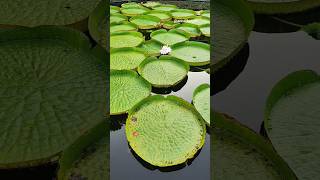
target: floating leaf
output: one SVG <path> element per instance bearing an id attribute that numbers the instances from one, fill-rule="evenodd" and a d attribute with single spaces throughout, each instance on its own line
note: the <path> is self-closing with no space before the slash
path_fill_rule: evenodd
<path id="1" fill-rule="evenodd" d="M 250 7 L 256 12 L 260 14 L 287 14 L 297 12 L 305 11 L 310 9 L 315 8 L 320 6 L 320 1 L 316 0 L 247 0 Z"/>
<path id="2" fill-rule="evenodd" d="M 293 170 L 299 179 L 320 179 L 320 173 L 315 167 L 320 167 L 320 162 L 319 151 L 320 147 L 319 138 L 320 138 L 319 131 L 320 126 L 319 122 L 320 116 L 320 76 L 312 71 L 304 70 L 306 71 L 300 71 L 290 74 L 275 85 L 268 97 L 265 116 L 265 128 L 269 138 L 277 151 Z"/>
<path id="3" fill-rule="evenodd" d="M 122 14 L 126 16 L 135 16 L 142 15 L 149 11 L 149 9 L 145 8 L 122 8 L 121 11 Z"/>
<path id="4" fill-rule="evenodd" d="M 0 5 L 1 9 L 0 14 L 0 24 L 7 25 L 12 25 L 32 27 L 43 25 L 68 25 L 76 23 L 85 20 L 89 15 L 98 5 L 101 0 L 53 0 L 55 1 L 49 0 L 24 0 L 23 2 L 18 0 L 10 0 L 8 1 L 0 1 Z"/>
<path id="5" fill-rule="evenodd" d="M 190 19 L 195 17 L 196 15 L 195 11 L 187 9 L 174 9 L 176 10 L 172 10 L 171 13 L 172 17 L 175 19 Z"/>
<path id="6" fill-rule="evenodd" d="M 56 160 L 59 153 L 94 126 L 104 120 L 106 113 L 106 79 L 102 61 L 92 54 L 90 50 L 90 43 L 85 35 L 72 29 L 60 27 L 39 27 L 35 28 L 21 28 L 0 32 L 0 61 L 2 65 L 0 69 L 0 109 L 1 113 L 0 122 L 0 168 L 10 168 L 34 166 L 51 162 Z"/>
<path id="7" fill-rule="evenodd" d="M 110 24 L 113 23 L 120 23 L 124 21 L 126 21 L 129 19 L 127 17 L 121 14 L 112 14 L 110 17 Z"/>
<path id="8" fill-rule="evenodd" d="M 286 179 L 295 180 L 296 178 L 293 172 L 276 152 L 268 141 L 248 128 L 240 124 L 235 120 L 223 114 L 213 112 L 212 115 L 213 125 L 211 129 L 211 146 L 212 150 L 211 159 L 213 169 L 211 177 L 216 180 L 234 179 L 245 180 L 257 179 L 266 180 L 282 180 Z"/>
<path id="9" fill-rule="evenodd" d="M 178 24 L 176 24 L 172 21 L 165 21 L 167 22 L 163 22 L 163 25 L 162 23 L 163 28 L 167 29 L 171 29 L 176 28 L 174 27 Z"/>
<path id="10" fill-rule="evenodd" d="M 155 95 L 147 98 L 142 101 L 129 111 L 129 114 L 126 123 L 126 134 L 129 144 L 138 156 L 147 162 L 155 166 L 164 167 L 181 164 L 194 157 L 194 156 L 203 145 L 204 143 L 206 132 L 205 125 L 200 115 L 191 104 L 180 98 L 173 96 L 164 97 L 159 95 Z"/>
<path id="11" fill-rule="evenodd" d="M 203 10 L 200 12 L 201 16 L 205 17 L 210 18 L 210 11 L 208 10 Z"/>
<path id="12" fill-rule="evenodd" d="M 156 6 L 161 5 L 161 3 L 160 2 L 152 1 L 148 1 L 142 4 L 142 5 L 149 8 L 152 8 Z"/>
<path id="13" fill-rule="evenodd" d="M 110 75 L 110 114 L 113 115 L 123 114 L 125 113 L 142 100 L 150 95 L 151 91 L 151 85 L 137 74 L 136 72 L 129 70 L 111 70 Z"/>
<path id="14" fill-rule="evenodd" d="M 173 47 L 172 45 L 172 50 L 170 54 L 172 56 L 185 61 L 190 65 L 193 66 L 201 66 L 205 65 L 210 64 L 210 45 L 205 43 L 193 41 L 187 41 L 182 43 L 176 44 Z"/>
<path id="15" fill-rule="evenodd" d="M 127 2 L 129 3 L 125 3 L 121 4 L 121 7 L 124 8 L 139 8 L 144 7 L 140 4 L 135 2 Z"/>
<path id="16" fill-rule="evenodd" d="M 190 37 L 197 37 L 201 35 L 201 33 L 197 25 L 187 23 L 183 23 L 183 24 L 178 25 L 177 24 L 176 29 L 178 29 L 182 30 L 189 34 Z"/>
<path id="17" fill-rule="evenodd" d="M 210 26 L 208 23 L 207 25 L 203 25 L 199 27 L 199 28 L 201 32 L 204 36 L 210 37 Z"/>
<path id="18" fill-rule="evenodd" d="M 204 17 L 203 17 L 199 16 L 201 17 L 196 17 L 192 19 L 186 21 L 187 23 L 192 24 L 199 26 L 203 25 L 210 24 L 210 18 Z"/>
<path id="19" fill-rule="evenodd" d="M 162 44 L 156 41 L 152 40 L 149 40 L 147 41 L 140 46 L 140 48 L 144 50 L 149 56 L 158 56 L 160 55 L 160 51 L 162 47 Z"/>
<path id="20" fill-rule="evenodd" d="M 151 39 L 155 40 L 165 45 L 173 45 L 178 43 L 181 42 L 187 41 L 189 38 L 188 34 L 181 30 L 179 30 L 173 29 L 168 31 L 164 29 L 160 29 L 160 30 L 153 31 L 150 35 Z"/>
<path id="21" fill-rule="evenodd" d="M 213 8 L 212 12 L 214 12 L 213 20 L 214 24 L 213 34 L 215 34 L 213 45 L 214 50 L 212 54 L 213 58 L 212 66 L 212 74 L 218 69 L 222 67 L 234 56 L 239 52 L 244 45 L 250 33 L 253 28 L 254 22 L 254 17 L 252 11 L 246 6 L 244 2 L 240 1 L 226 0 L 217 0 L 213 2 Z"/>
<path id="22" fill-rule="evenodd" d="M 107 19 L 105 18 L 107 15 L 107 9 L 106 2 L 107 1 L 103 0 L 99 5 L 89 17 L 88 24 L 88 26 L 90 34 L 97 43 L 102 46 L 106 48 L 107 46 Z"/>
<path id="23" fill-rule="evenodd" d="M 143 60 L 147 58 L 146 52 L 141 49 L 137 48 L 118 48 L 116 49 L 111 49 L 110 56 L 110 69 L 121 70 L 126 69 L 131 70 L 136 69 Z"/>
<path id="24" fill-rule="evenodd" d="M 124 22 L 120 23 L 114 23 L 110 24 L 110 32 L 111 34 L 115 32 L 130 31 L 137 31 L 138 29 L 138 28 L 135 24 L 128 22 Z"/>
<path id="25" fill-rule="evenodd" d="M 157 27 L 161 25 L 160 24 L 161 19 L 157 17 L 148 15 L 139 15 L 141 16 L 136 16 L 131 18 L 130 21 L 131 22 L 135 24 L 140 28 L 138 29 L 152 29 Z"/>
<path id="26" fill-rule="evenodd" d="M 208 126 L 210 126 L 210 85 L 208 84 L 201 84 L 194 90 L 193 95 L 193 103 L 198 112 L 199 112 L 205 121 Z"/>
<path id="27" fill-rule="evenodd" d="M 141 63 L 138 68 L 138 71 L 140 75 L 155 87 L 170 87 L 175 85 L 182 81 L 187 75 L 190 66 L 183 61 L 169 56 L 161 56 L 158 61 L 158 59 L 154 57 L 152 57 L 148 58 Z"/>
<path id="28" fill-rule="evenodd" d="M 172 18 L 171 14 L 167 12 L 155 10 L 153 10 L 148 12 L 147 11 L 146 15 L 149 15 L 157 17 L 162 21 L 160 22 L 163 22 L 171 20 Z"/>
<path id="29" fill-rule="evenodd" d="M 130 47 L 134 47 L 138 46 L 144 42 L 144 36 L 139 32 L 115 32 L 110 35 L 110 47 L 113 48 L 119 48 Z"/>
<path id="30" fill-rule="evenodd" d="M 120 13 L 120 8 L 117 6 L 110 6 L 110 14 L 115 14 Z"/>
<path id="31" fill-rule="evenodd" d="M 154 6 L 153 9 L 156 10 L 169 12 L 178 8 L 177 7 L 176 5 L 166 4 L 160 4 L 162 5 Z"/>

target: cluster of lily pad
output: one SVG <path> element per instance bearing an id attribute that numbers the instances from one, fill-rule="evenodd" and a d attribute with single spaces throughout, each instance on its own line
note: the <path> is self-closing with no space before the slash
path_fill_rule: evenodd
<path id="1" fill-rule="evenodd" d="M 188 9 L 182 9 L 174 5 L 148 1 L 144 3 L 137 3 L 133 2 L 121 4 L 121 7 L 110 5 L 110 115 L 118 115 L 128 113 L 126 124 L 126 136 L 131 148 L 145 161 L 155 166 L 161 167 L 178 165 L 192 158 L 203 145 L 206 133 L 206 124 L 210 125 L 210 107 L 209 103 L 210 89 L 209 84 L 204 84 L 195 89 L 192 104 L 179 97 L 173 96 L 151 95 L 152 88 L 168 88 L 176 85 L 186 78 L 191 66 L 205 66 L 210 64 L 210 44 L 201 41 L 207 41 L 210 36 L 210 12 L 206 10 L 195 11 Z"/>

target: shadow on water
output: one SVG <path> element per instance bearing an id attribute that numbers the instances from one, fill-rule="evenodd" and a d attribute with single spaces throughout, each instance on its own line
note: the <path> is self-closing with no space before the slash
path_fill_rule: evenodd
<path id="1" fill-rule="evenodd" d="M 213 74 L 211 74 L 212 77 L 210 78 L 212 86 L 211 91 L 211 95 L 214 95 L 224 90 L 230 85 L 232 81 L 236 79 L 241 72 L 243 71 L 245 66 L 246 66 L 249 56 L 249 44 L 247 43 L 240 51 L 237 55 L 232 58 L 225 66 L 218 70 Z"/>
<path id="2" fill-rule="evenodd" d="M 198 151 L 194 156 L 192 159 L 190 159 L 185 163 L 168 167 L 162 167 L 154 166 L 149 163 L 145 161 L 135 153 L 133 149 L 131 148 L 129 144 L 128 145 L 130 151 L 133 156 L 141 165 L 147 169 L 152 171 L 157 170 L 159 170 L 161 172 L 171 172 L 180 170 L 186 167 L 186 166 L 190 166 L 192 163 L 197 157 L 201 152 L 202 149 L 198 150 Z"/>
<path id="3" fill-rule="evenodd" d="M 115 131 L 120 130 L 125 123 L 126 122 L 127 114 L 124 114 L 120 115 L 114 115 L 110 116 L 110 129 L 111 131 Z"/>
<path id="4" fill-rule="evenodd" d="M 299 31 L 301 27 L 298 25 L 306 25 L 315 22 L 319 22 L 320 20 L 320 8 L 316 8 L 308 11 L 303 12 L 295 13 L 280 15 L 266 15 L 256 14 L 255 17 L 255 24 L 254 31 L 258 32 L 267 33 L 286 33 Z"/>
<path id="5" fill-rule="evenodd" d="M 180 90 L 182 88 L 183 88 L 185 84 L 186 84 L 188 80 L 188 76 L 186 76 L 183 80 L 176 85 L 172 87 L 166 88 L 160 88 L 152 87 L 152 92 L 158 94 L 170 94 L 172 92 L 176 92 Z"/>

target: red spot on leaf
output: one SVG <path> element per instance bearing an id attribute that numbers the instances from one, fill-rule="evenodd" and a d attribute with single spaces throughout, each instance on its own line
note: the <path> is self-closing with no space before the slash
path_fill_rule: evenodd
<path id="1" fill-rule="evenodd" d="M 136 137 L 140 134 L 136 131 L 134 131 L 133 134 L 134 137 Z"/>

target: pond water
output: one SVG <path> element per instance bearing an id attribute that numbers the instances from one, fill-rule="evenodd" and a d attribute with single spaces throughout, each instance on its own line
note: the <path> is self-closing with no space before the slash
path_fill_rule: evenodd
<path id="1" fill-rule="evenodd" d="M 309 69 L 320 73 L 320 41 L 314 39 L 305 33 L 303 32 L 279 33 L 265 33 L 253 32 L 249 38 L 249 58 L 241 64 L 246 64 L 243 70 L 240 74 L 225 90 L 220 92 L 213 96 L 214 108 L 217 111 L 222 112 L 234 117 L 242 123 L 256 131 L 259 132 L 264 117 L 263 117 L 266 100 L 271 90 L 276 83 L 290 73 L 298 70 Z M 240 56 L 247 56 L 246 53 Z M 237 68 L 241 68 L 240 64 Z M 232 71 L 238 71 L 237 69 Z"/>

